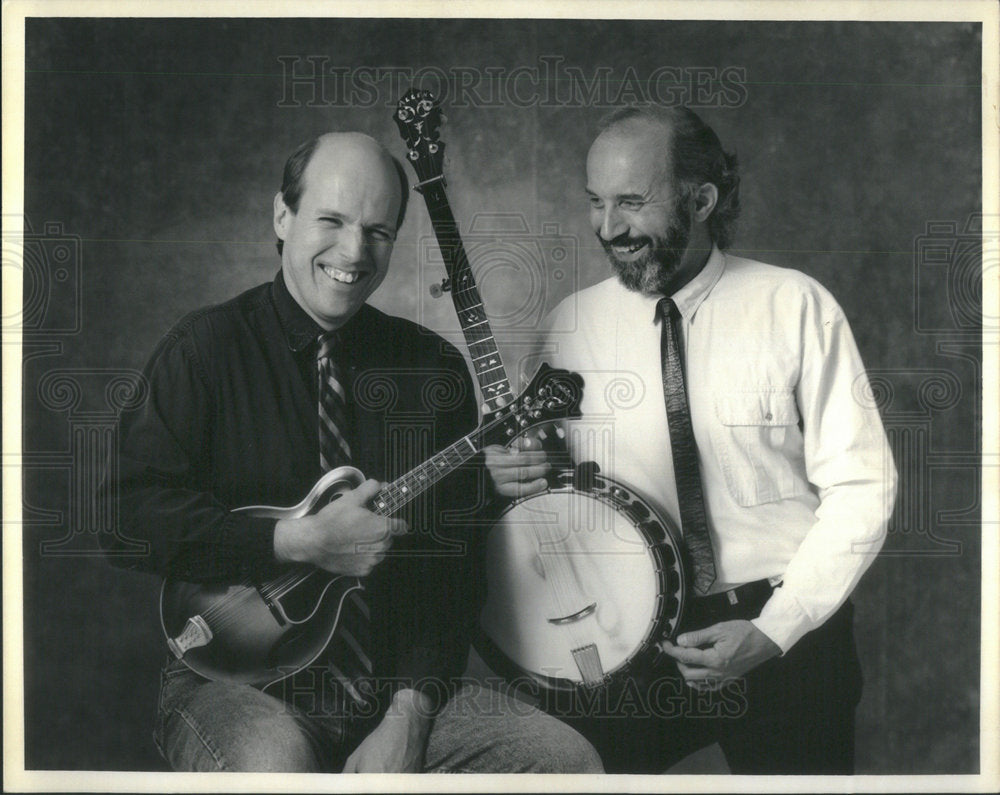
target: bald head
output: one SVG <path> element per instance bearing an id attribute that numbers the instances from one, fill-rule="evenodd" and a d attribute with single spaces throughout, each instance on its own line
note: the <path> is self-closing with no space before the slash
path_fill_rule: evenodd
<path id="1" fill-rule="evenodd" d="M 319 137 L 299 148 L 286 165 L 284 188 L 275 195 L 273 221 L 281 255 L 283 280 L 294 301 L 323 329 L 333 330 L 348 322 L 385 278 L 405 203 L 406 185 L 401 166 L 375 140 L 359 133 L 331 133 Z"/>
<path id="2" fill-rule="evenodd" d="M 635 116 L 604 124 L 592 147 L 620 147 L 625 141 L 639 147 L 650 154 L 649 166 L 655 168 L 658 175 L 671 176 L 674 171 L 672 152 L 672 145 L 674 129 L 670 117 L 646 116 Z"/>
<path id="3" fill-rule="evenodd" d="M 402 164 L 374 139 L 360 132 L 329 132 L 306 141 L 295 150 L 285 163 L 281 191 L 285 204 L 296 213 L 305 187 L 306 171 L 315 154 L 322 149 L 324 157 L 343 158 L 346 164 L 354 163 L 371 165 L 384 177 L 391 173 L 390 182 L 398 184 L 400 200 L 396 221 L 396 230 L 402 225 L 407 207 L 409 186 Z M 282 247 L 280 239 L 277 247 L 280 255 Z M 385 170 L 387 165 L 391 172 Z"/>

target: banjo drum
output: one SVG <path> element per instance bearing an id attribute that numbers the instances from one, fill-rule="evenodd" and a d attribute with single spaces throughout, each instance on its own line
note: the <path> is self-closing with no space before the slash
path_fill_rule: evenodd
<path id="1" fill-rule="evenodd" d="M 606 687 L 647 669 L 658 655 L 657 640 L 674 638 L 682 614 L 686 577 L 677 528 L 631 487 L 600 475 L 593 461 L 551 476 L 547 491 L 505 505 L 489 529 L 487 543 L 487 598 L 481 617 L 478 645 L 485 659 L 497 672 L 515 678 L 527 675 L 549 690 Z M 394 117 L 407 148 L 407 156 L 419 179 L 415 188 L 424 198 L 449 277 L 430 291 L 436 297 L 450 291 L 487 410 L 496 411 L 515 400 L 446 194 L 443 167 L 444 143 L 439 139 L 440 106 L 430 92 L 410 90 L 400 100 Z M 509 431 L 508 445 L 518 435 Z"/>
<path id="2" fill-rule="evenodd" d="M 513 501 L 500 512 L 487 538 L 487 598 L 481 617 L 480 651 L 500 672 L 527 674 L 548 691 L 603 686 L 649 671 L 658 653 L 656 641 L 675 636 L 683 609 L 686 578 L 678 532 L 673 524 L 664 520 L 646 500 L 629 487 L 595 473 L 592 462 L 557 476 L 545 492 Z"/>

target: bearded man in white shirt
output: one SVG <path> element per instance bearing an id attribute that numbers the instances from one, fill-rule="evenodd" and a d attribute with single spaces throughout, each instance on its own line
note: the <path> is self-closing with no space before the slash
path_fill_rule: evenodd
<path id="1" fill-rule="evenodd" d="M 616 275 L 565 299 L 550 316 L 544 355 L 554 364 L 584 375 L 583 423 L 566 435 L 573 459 L 596 458 L 602 473 L 641 492 L 694 538 L 698 523 L 705 541 L 678 637 L 662 643 L 667 674 L 700 694 L 681 715 L 666 716 L 654 708 L 625 715 L 563 714 L 596 745 L 609 772 L 658 772 L 698 747 L 718 740 L 734 773 L 853 773 L 854 715 L 861 688 L 849 596 L 881 547 L 895 496 L 896 469 L 845 314 L 830 294 L 808 275 L 727 254 L 740 206 L 736 157 L 726 154 L 713 130 L 686 108 L 626 108 L 608 117 L 587 156 L 587 185 L 591 222 Z M 486 460 L 499 495 L 518 498 L 544 490 L 550 465 L 535 439 L 512 450 L 489 448 Z M 682 458 L 671 403 L 667 351 L 669 333 L 679 357 L 681 409 L 686 388 L 689 459 Z M 595 451 L 593 428 L 604 416 L 611 443 Z M 713 710 L 709 690 L 721 698 L 727 692 L 728 709 Z M 612 403 L 623 383 L 630 399 Z"/>

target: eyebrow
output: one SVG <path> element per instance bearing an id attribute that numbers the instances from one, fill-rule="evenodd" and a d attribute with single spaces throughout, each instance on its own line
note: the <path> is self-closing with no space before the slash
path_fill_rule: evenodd
<path id="1" fill-rule="evenodd" d="M 345 221 L 349 221 L 348 217 L 339 211 L 323 209 L 321 208 L 316 211 L 318 217 L 330 217 Z M 374 229 L 386 231 L 393 233 L 396 231 L 390 224 L 377 223 L 365 225 L 365 229 Z"/>
<path id="2" fill-rule="evenodd" d="M 647 201 L 648 199 L 647 194 L 631 193 L 626 194 L 619 194 L 613 197 L 617 201 L 625 200 L 638 201 Z M 595 192 L 586 187 L 585 191 L 587 195 L 596 198 L 601 198 Z"/>

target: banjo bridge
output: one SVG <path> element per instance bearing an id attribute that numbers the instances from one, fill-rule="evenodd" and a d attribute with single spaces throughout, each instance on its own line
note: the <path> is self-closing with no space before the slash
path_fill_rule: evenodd
<path id="1" fill-rule="evenodd" d="M 572 623 L 580 620 L 594 613 L 596 609 L 596 601 L 576 612 L 563 617 L 551 618 L 547 619 L 550 624 L 557 625 L 563 625 Z"/>

